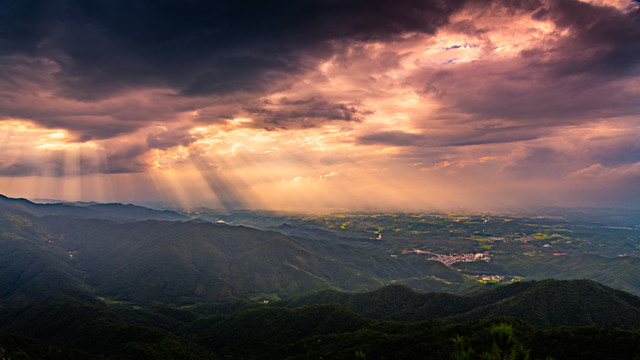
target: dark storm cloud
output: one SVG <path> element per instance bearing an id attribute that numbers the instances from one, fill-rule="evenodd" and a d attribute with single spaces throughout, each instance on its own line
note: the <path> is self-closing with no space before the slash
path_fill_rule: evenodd
<path id="1" fill-rule="evenodd" d="M 399 131 L 381 131 L 358 137 L 358 143 L 367 145 L 371 145 L 410 146 L 445 147 L 465 146 L 474 145 L 505 143 L 535 139 L 542 134 L 542 130 L 526 126 L 507 126 L 486 125 L 465 129 L 456 129 L 456 131 L 443 131 L 428 133 L 424 135 Z"/>
<path id="2" fill-rule="evenodd" d="M 445 112 L 461 112 L 470 115 L 468 121 L 491 119 L 503 119 L 516 120 L 534 127 L 550 127 L 593 120 L 599 118 L 636 114 L 640 109 L 640 104 L 636 100 L 639 93 L 623 81 L 640 75 L 640 20 L 638 12 L 624 12 L 611 7 L 602 7 L 573 0 L 554 0 L 543 3 L 533 1 L 524 6 L 518 2 L 495 2 L 505 5 L 522 16 L 538 20 L 547 20 L 556 24 L 556 35 L 563 31 L 567 32 L 556 39 L 532 44 L 521 52 L 517 58 L 490 61 L 482 60 L 458 65 L 453 69 L 440 70 L 428 69 L 412 79 L 423 84 L 425 93 L 433 95 L 445 105 Z M 453 24 L 452 29 L 467 32 L 476 31 L 477 36 L 482 36 L 484 30 L 462 24 Z"/>
<path id="3" fill-rule="evenodd" d="M 566 139 L 571 145 L 567 146 L 561 142 L 553 144 L 539 145 L 529 145 L 517 152 L 512 160 L 501 169 L 520 178 L 544 177 L 549 178 L 560 178 L 568 174 L 579 175 L 580 177 L 597 175 L 598 173 L 613 174 L 624 176 L 631 174 L 637 178 L 637 171 L 631 172 L 625 169 L 640 169 L 640 137 L 634 133 L 592 137 L 585 139 Z"/>
<path id="4" fill-rule="evenodd" d="M 201 101 L 191 99 L 185 100 L 160 92 L 146 92 L 130 93 L 115 99 L 106 99 L 102 101 L 83 101 L 61 98 L 54 94 L 60 88 L 52 75 L 60 69 L 55 62 L 49 59 L 16 56 L 0 56 L 0 117 L 5 116 L 20 119 L 31 119 L 48 128 L 63 128 L 69 130 L 76 136 L 76 140 L 105 139 L 132 132 L 147 125 L 151 121 L 171 121 L 180 112 L 201 106 Z"/>
<path id="5" fill-rule="evenodd" d="M 598 163 L 607 167 L 613 167 L 630 164 L 640 163 L 640 138 L 635 134 L 630 134 L 625 136 L 610 137 L 606 137 L 590 139 L 584 150 L 585 154 L 592 160 L 592 163 Z"/>
<path id="6" fill-rule="evenodd" d="M 365 116 L 374 113 L 365 106 L 357 101 L 348 103 L 332 101 L 319 95 L 293 99 L 285 97 L 273 100 L 264 99 L 256 101 L 255 97 L 245 95 L 222 98 L 214 105 L 201 109 L 193 119 L 196 123 L 223 123 L 236 118 L 252 118 L 251 122 L 242 126 L 271 130 L 282 129 L 295 129 L 315 127 L 326 122 L 331 121 L 360 122 Z"/>
<path id="7" fill-rule="evenodd" d="M 588 72 L 598 75 L 605 75 L 623 74 L 636 69 L 640 61 L 640 12 L 623 13 L 613 7 L 598 7 L 575 0 L 555 0 L 547 8 L 541 8 L 532 15 L 534 19 L 547 19 L 553 21 L 559 29 L 569 29 L 573 36 L 562 44 L 566 47 L 565 53 L 556 59 L 554 73 L 561 76 L 568 76 L 574 74 Z"/>
<path id="8" fill-rule="evenodd" d="M 244 56 L 242 57 L 226 58 L 215 63 L 215 67 L 200 74 L 196 75 L 193 81 L 180 91 L 181 94 L 187 96 L 210 95 L 223 95 L 231 93 L 240 92 L 259 93 L 266 92 L 270 85 L 276 83 L 280 80 L 297 73 L 301 71 L 300 67 L 296 64 L 290 64 L 281 60 L 273 60 L 255 56 Z"/>
<path id="9" fill-rule="evenodd" d="M 277 128 L 304 128 L 316 126 L 320 122 L 336 120 L 347 121 L 361 121 L 363 115 L 367 115 L 372 112 L 359 109 L 359 104 L 355 104 L 333 103 L 327 100 L 315 97 L 300 99 L 293 99 L 283 98 L 275 103 L 266 102 L 256 106 L 248 107 L 244 109 L 255 121 L 256 125 L 270 129 Z"/>
<path id="10" fill-rule="evenodd" d="M 429 78 L 426 93 L 433 94 L 445 104 L 447 111 L 460 110 L 473 116 L 472 120 L 480 120 L 497 118 L 515 120 L 535 120 L 538 125 L 545 126 L 570 122 L 580 122 L 600 117 L 622 116 L 637 113 L 639 106 L 632 93 L 622 84 L 614 83 L 620 78 L 596 79 L 589 73 L 583 73 L 578 76 L 561 78 L 549 73 L 545 74 L 533 67 L 520 64 L 485 63 L 487 64 L 461 65 L 456 72 L 435 72 Z"/>
<path id="11" fill-rule="evenodd" d="M 262 82 L 269 80 L 268 73 L 295 72 L 299 67 L 298 50 L 330 52 L 332 47 L 326 41 L 383 39 L 409 31 L 432 33 L 448 20 L 448 15 L 461 5 L 461 1 L 404 1 L 392 2 L 380 0 L 324 1 L 219 2 L 205 1 L 15 1 L 0 4 L 1 41 L 7 53 L 49 58 L 56 61 L 62 68 L 57 77 L 67 86 L 62 90 L 65 96 L 88 100 L 109 96 L 125 88 L 167 85 L 186 95 L 199 95 L 233 91 L 260 91 L 263 87 Z"/>
<path id="12" fill-rule="evenodd" d="M 106 168 L 104 172 L 109 173 L 130 173 L 141 172 L 147 169 L 148 165 L 144 160 L 143 155 L 149 150 L 146 146 L 139 144 L 130 145 L 122 146 L 117 148 L 107 149 L 106 162 L 107 160 Z"/>
<path id="13" fill-rule="evenodd" d="M 147 144 L 149 148 L 152 148 L 164 150 L 178 145 L 185 146 L 189 145 L 198 139 L 198 137 L 189 133 L 187 129 L 175 129 L 173 130 L 169 130 L 163 131 L 159 133 L 151 133 L 147 135 Z"/>
<path id="14" fill-rule="evenodd" d="M 541 135 L 544 131 L 528 126 L 494 126 L 488 125 L 486 126 L 478 126 L 470 130 L 463 130 L 458 133 L 447 136 L 443 136 L 442 146 L 462 146 L 487 144 L 506 143 L 522 141 L 534 139 Z"/>
<path id="15" fill-rule="evenodd" d="M 382 131 L 365 135 L 358 138 L 358 143 L 368 145 L 377 144 L 381 144 L 395 146 L 413 146 L 423 144 L 426 139 L 424 135 L 415 134 L 402 132 L 403 131 Z"/>
<path id="16" fill-rule="evenodd" d="M 84 140 L 108 138 L 132 132 L 153 121 L 175 121 L 178 111 L 190 111 L 217 105 L 219 97 L 237 94 L 265 95 L 288 84 L 286 80 L 314 67 L 318 62 L 346 49 L 344 43 L 389 39 L 407 32 L 434 33 L 464 1 L 370 0 L 335 1 L 331 0 L 296 1 L 150 1 L 8 0 L 0 3 L 0 68 L 0 78 L 11 77 L 11 90 L 5 89 L 5 101 L 0 103 L 0 116 L 30 119 L 48 127 L 64 127 Z M 148 104 L 124 103 L 120 109 L 106 109 L 102 112 L 83 108 L 82 104 L 91 105 L 149 89 L 159 89 L 177 94 L 173 100 L 155 98 Z M 318 122 L 325 121 L 303 106 L 297 111 L 292 104 L 284 113 L 261 113 L 264 122 L 280 122 L 272 116 L 307 118 Z M 339 104 L 326 112 L 329 118 L 351 120 L 356 117 L 349 105 Z M 35 91 L 44 91 L 48 97 L 81 102 L 62 106 L 41 102 Z M 251 101 L 230 108 L 237 109 L 247 106 Z M 176 106 L 165 106 L 165 102 L 174 102 Z M 7 58 L 19 64 L 8 64 Z"/>

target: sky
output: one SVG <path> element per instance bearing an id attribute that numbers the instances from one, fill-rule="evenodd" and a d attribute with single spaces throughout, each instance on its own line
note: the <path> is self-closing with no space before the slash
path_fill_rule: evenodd
<path id="1" fill-rule="evenodd" d="M 412 0 L 202 1 L 130 0 L 0 0 L 0 194 L 25 198 L 161 204 L 167 207 L 312 211 L 417 211 L 436 209 L 496 210 L 546 206 L 640 207 L 640 3 L 629 0 Z"/>

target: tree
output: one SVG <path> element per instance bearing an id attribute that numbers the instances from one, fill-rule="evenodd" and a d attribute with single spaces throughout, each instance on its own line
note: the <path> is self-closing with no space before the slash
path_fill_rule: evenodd
<path id="1" fill-rule="evenodd" d="M 463 338 L 458 335 L 452 339 L 454 343 L 455 347 L 455 351 L 452 357 L 455 360 L 472 360 L 474 352 L 473 349 L 465 347 Z"/>
<path id="2" fill-rule="evenodd" d="M 528 360 L 530 351 L 520 344 L 514 336 L 512 327 L 508 324 L 503 323 L 494 326 L 490 329 L 492 340 L 491 351 L 480 354 L 479 358 L 485 360 Z M 453 339 L 455 349 L 452 355 L 452 359 L 457 360 L 470 360 L 475 358 L 474 350 L 465 346 L 463 338 L 458 335 Z"/>
<path id="3" fill-rule="evenodd" d="M 503 324 L 495 325 L 490 330 L 492 337 L 492 345 L 491 352 L 482 354 L 481 358 L 488 360 L 529 360 L 529 350 L 525 349 L 515 338 L 513 335 L 513 330 L 510 325 L 502 323 Z"/>

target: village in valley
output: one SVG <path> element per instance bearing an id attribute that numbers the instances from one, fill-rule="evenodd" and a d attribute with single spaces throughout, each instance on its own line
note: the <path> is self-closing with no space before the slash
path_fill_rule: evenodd
<path id="1" fill-rule="evenodd" d="M 458 262 L 465 262 L 484 261 L 489 262 L 490 260 L 489 252 L 488 251 L 480 253 L 457 253 L 445 255 L 432 252 L 424 250 L 416 249 L 411 250 L 405 250 L 401 253 L 406 254 L 414 253 L 420 255 L 424 255 L 430 260 L 438 261 L 448 266 Z"/>
<path id="2" fill-rule="evenodd" d="M 278 231 L 288 235 L 308 239 L 315 244 L 320 240 L 377 256 L 390 257 L 403 262 L 416 260 L 442 263 L 446 268 L 415 264 L 421 270 L 414 277 L 397 280 L 416 288 L 430 290 L 444 288 L 448 291 L 464 290 L 477 283 L 499 283 L 547 277 L 551 269 L 557 269 L 564 278 L 589 277 L 594 266 L 599 266 L 603 274 L 609 274 L 640 256 L 640 215 L 635 212 L 581 209 L 554 209 L 536 211 L 535 215 L 519 214 L 472 214 L 436 212 L 430 213 L 338 213 L 304 214 L 269 212 L 238 212 L 230 214 L 198 213 L 205 219 Z"/>

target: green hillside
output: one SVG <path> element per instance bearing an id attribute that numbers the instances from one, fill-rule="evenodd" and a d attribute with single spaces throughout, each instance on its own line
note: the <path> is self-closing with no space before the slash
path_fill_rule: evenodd
<path id="1" fill-rule="evenodd" d="M 110 358 L 195 358 L 206 358 L 207 352 L 198 346 L 174 334 L 182 326 L 196 318 L 191 313 L 168 308 L 159 305 L 142 309 L 135 309 L 128 306 L 106 303 L 95 298 L 89 294 L 77 291 L 64 291 L 46 299 L 3 314 L 0 319 L 4 331 L 34 338 L 39 341 L 59 347 L 76 349 L 96 355 L 104 355 Z"/>
<path id="2" fill-rule="evenodd" d="M 468 297 L 417 292 L 402 286 L 390 286 L 366 293 L 350 294 L 328 290 L 306 294 L 278 303 L 268 305 L 244 302 L 236 304 L 204 304 L 180 308 L 158 303 L 142 306 L 104 301 L 82 291 L 65 291 L 26 306 L 0 311 L 0 346 L 11 359 L 42 358 L 83 358 L 128 359 L 220 359 L 231 358 L 260 359 L 313 359 L 317 358 L 352 359 L 364 356 L 368 359 L 402 359 L 413 358 L 452 359 L 457 351 L 454 339 L 461 339 L 465 349 L 473 349 L 472 360 L 491 350 L 495 331 L 505 330 L 516 344 L 529 353 L 531 359 L 545 359 L 549 356 L 559 359 L 634 359 L 640 349 L 640 323 L 629 315 L 637 312 L 640 299 L 632 295 L 605 287 L 592 281 L 537 281 L 503 286 Z M 535 309 L 546 314 L 535 316 L 521 312 L 526 321 L 513 310 L 531 307 L 533 294 L 538 294 L 538 299 L 556 299 L 551 308 Z M 437 307 L 456 297 L 458 302 L 448 307 L 439 318 L 428 308 Z M 577 326 L 576 320 L 588 313 L 594 316 L 590 326 Z M 407 318 L 422 316 L 427 312 L 433 319 L 417 321 Z M 539 319 L 549 319 L 551 327 L 535 325 Z M 405 316 L 402 323 L 379 318 Z M 462 318 L 476 315 L 481 311 L 483 315 L 472 321 Z M 458 315 L 443 315 L 456 310 Z M 216 315 L 199 315 L 207 311 Z M 604 312 L 606 303 L 611 307 Z"/>
<path id="3" fill-rule="evenodd" d="M 512 284 L 492 290 L 484 294 L 471 297 L 471 302 L 477 304 L 474 309 L 446 318 L 452 321 L 461 322 L 507 316 L 521 319 L 541 328 L 547 328 L 561 326 L 578 326 L 595 325 L 603 327 L 618 327 L 630 329 L 640 328 L 640 299 L 627 293 L 604 286 L 589 280 L 574 280 L 570 281 L 552 280 L 544 280 L 526 284 Z M 519 288 L 517 294 L 509 294 L 508 288 Z M 482 298 L 490 298 L 490 302 Z"/>
<path id="4" fill-rule="evenodd" d="M 345 289 L 378 287 L 381 283 L 368 276 L 357 277 L 357 271 L 336 260 L 322 255 L 276 232 L 267 232 L 249 228 L 199 222 L 172 222 L 150 221 L 123 224 L 102 220 L 82 220 L 54 217 L 46 217 L 39 220 L 58 238 L 59 245 L 75 253 L 74 258 L 76 266 L 87 274 L 86 282 L 100 294 L 130 301 L 146 301 L 187 302 L 220 300 L 261 295 L 281 297 L 321 288 L 340 288 Z"/>
<path id="5" fill-rule="evenodd" d="M 350 294 L 327 290 L 300 295 L 283 301 L 276 305 L 286 307 L 295 307 L 326 303 L 335 303 L 340 304 L 365 317 L 380 320 L 391 320 L 407 322 L 435 319 L 443 319 L 454 322 L 465 322 L 503 317 L 519 318 L 540 328 L 564 326 L 580 326 L 593 325 L 605 327 L 618 327 L 630 329 L 640 328 L 640 298 L 624 292 L 610 288 L 589 280 L 544 280 L 513 283 L 480 293 L 464 296 L 442 293 L 430 293 L 416 292 L 405 286 L 388 286 L 368 293 Z"/>
<path id="6" fill-rule="evenodd" d="M 82 272 L 74 267 L 64 249 L 57 245 L 54 237 L 30 215 L 0 209 L 0 299 L 5 299 L 14 303 L 26 303 L 40 299 L 63 289 L 71 287 L 76 288 L 83 287 Z"/>
<path id="7" fill-rule="evenodd" d="M 143 303 L 155 301 L 186 305 L 200 302 L 231 301 L 238 299 L 276 300 L 315 290 L 328 289 L 355 292 L 369 291 L 388 284 L 405 284 L 413 288 L 436 292 L 467 294 L 517 280 L 554 278 L 565 279 L 588 278 L 613 287 L 638 294 L 640 290 L 640 279 L 635 275 L 640 267 L 640 258 L 633 256 L 609 257 L 593 253 L 593 244 L 598 241 L 604 250 L 612 242 L 591 236 L 583 223 L 553 223 L 546 220 L 516 219 L 511 221 L 481 217 L 469 217 L 462 221 L 424 215 L 406 216 L 332 216 L 299 220 L 247 212 L 231 215 L 232 220 L 242 215 L 269 228 L 271 222 L 281 223 L 285 218 L 296 225 L 276 226 L 278 230 L 298 234 L 289 236 L 279 232 L 198 220 L 187 221 L 135 220 L 132 214 L 142 217 L 159 213 L 155 210 L 116 204 L 36 204 L 23 199 L 10 199 L 3 196 L 0 200 L 0 259 L 6 259 L 0 265 L 0 298 L 16 303 L 33 301 L 66 288 L 84 288 L 106 298 Z M 474 256 L 474 252 L 488 248 L 495 253 L 485 261 L 467 261 L 447 263 L 442 258 L 460 256 L 433 252 L 448 247 L 464 253 L 462 248 L 472 243 L 481 248 L 469 250 L 464 256 Z M 605 227 L 594 230 L 614 236 L 621 241 L 634 242 L 635 230 Z M 575 246 L 592 252 L 554 253 L 543 242 L 553 243 L 553 247 Z M 441 296 L 442 306 L 432 316 L 440 316 L 458 301 Z M 127 218 L 127 222 L 110 220 L 92 210 L 105 207 L 113 217 Z M 378 230 L 389 223 L 397 226 L 385 241 Z M 506 236 L 504 232 L 522 231 L 532 227 L 536 233 L 526 236 L 521 232 Z M 420 242 L 413 239 L 414 233 L 434 236 Z M 400 235 L 404 226 L 409 228 L 410 239 Z M 362 238 L 373 231 L 381 237 Z M 536 256 L 522 255 L 521 251 L 530 251 Z M 318 237 L 299 237 L 304 232 Z M 80 218 L 77 211 L 85 211 Z"/>
<path id="8" fill-rule="evenodd" d="M 80 351 L 56 347 L 27 337 L 0 332 L 0 358 L 18 360 L 92 360 L 105 359 L 100 355 L 95 355 Z"/>
<path id="9" fill-rule="evenodd" d="M 367 251 L 350 244 L 288 237 L 277 232 L 201 221 L 162 221 L 154 220 L 119 222 L 105 219 L 89 219 L 66 215 L 34 216 L 55 211 L 65 214 L 73 209 L 99 206 L 40 205 L 19 199 L 4 199 L 0 204 L 5 237 L 1 237 L 0 256 L 12 260 L 0 265 L 0 274 L 4 271 L 1 297 L 19 302 L 35 300 L 64 288 L 87 288 L 102 296 L 120 300 L 140 302 L 162 301 L 179 304 L 213 301 L 227 301 L 240 298 L 264 298 L 274 300 L 318 289 L 336 289 L 350 291 L 368 291 L 399 279 L 414 279 L 417 274 L 427 278 L 432 276 L 464 284 L 465 277 L 440 263 L 412 258 L 394 259 L 383 253 Z"/>

